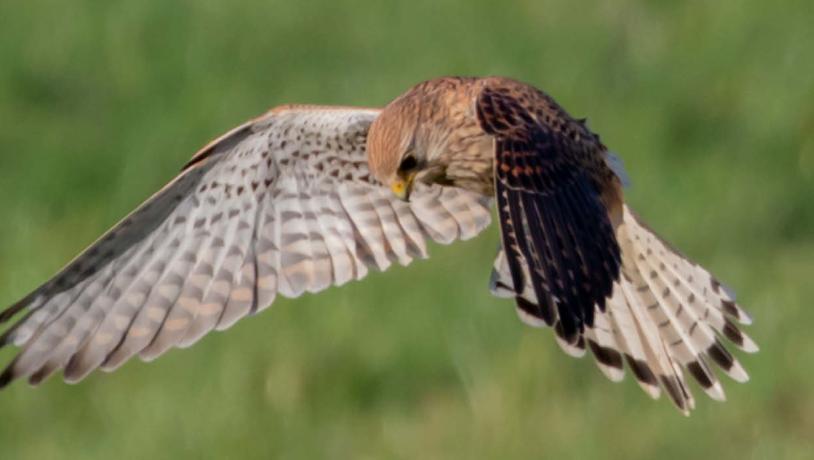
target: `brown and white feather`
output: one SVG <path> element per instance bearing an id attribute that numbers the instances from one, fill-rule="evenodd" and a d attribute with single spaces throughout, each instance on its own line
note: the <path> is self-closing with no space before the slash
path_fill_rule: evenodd
<path id="1" fill-rule="evenodd" d="M 212 330 L 222 330 L 272 304 L 277 296 L 296 297 L 363 278 L 370 272 L 426 257 L 428 240 L 446 244 L 476 235 L 490 223 L 490 202 L 495 199 L 502 238 L 489 285 L 494 295 L 514 299 L 518 317 L 533 327 L 551 326 L 558 345 L 572 357 L 592 353 L 601 372 L 614 382 L 622 379 L 627 367 L 641 388 L 654 399 L 665 393 L 685 415 L 696 405 L 685 372 L 714 400 L 726 398 L 712 364 L 738 382 L 749 380 L 745 369 L 725 347 L 725 341 L 746 352 L 757 352 L 757 344 L 738 327 L 752 322 L 729 289 L 650 230 L 625 204 L 622 187 L 629 182 L 621 162 L 582 121 L 573 118 L 543 91 L 507 78 L 449 78 L 421 82 L 382 110 L 338 107 L 282 106 L 225 134 L 194 155 L 181 174 L 41 287 L 0 314 L 0 323 L 22 314 L 0 337 L 0 345 L 15 344 L 22 350 L 0 376 L 0 388 L 18 377 L 37 383 L 63 368 L 66 381 L 79 381 L 95 369 L 113 370 L 135 355 L 151 361 L 173 347 L 188 347 Z"/>
<path id="2" fill-rule="evenodd" d="M 99 240 L 51 280 L 1 315 L 4 322 L 22 310 L 28 312 L 3 335 L 3 343 L 21 346 L 21 351 L 0 377 L 2 386 L 19 377 L 37 383 L 63 367 L 66 380 L 79 381 L 96 368 L 112 371 L 137 353 L 144 360 L 153 360 L 171 348 L 189 346 L 214 329 L 223 330 L 239 319 L 268 307 L 278 295 L 293 297 L 363 278 L 370 269 L 385 270 L 395 262 L 403 265 L 427 256 L 427 241 L 446 243 L 472 237 L 490 223 L 489 199 L 468 191 L 440 186 L 419 186 L 410 204 L 397 199 L 369 173 L 365 144 L 368 128 L 379 112 L 371 109 L 294 106 L 279 108 L 228 133 L 196 155 L 179 176 Z"/>

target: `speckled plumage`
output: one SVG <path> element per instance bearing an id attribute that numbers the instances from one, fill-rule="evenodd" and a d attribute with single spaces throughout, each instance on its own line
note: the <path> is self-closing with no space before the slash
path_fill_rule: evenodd
<path id="1" fill-rule="evenodd" d="M 490 285 L 493 295 L 514 298 L 520 318 L 532 326 L 553 326 L 561 348 L 578 357 L 590 349 L 603 373 L 613 380 L 621 380 L 626 364 L 645 392 L 656 398 L 663 388 L 684 413 L 695 404 L 682 372 L 686 369 L 712 398 L 723 399 L 723 390 L 707 362 L 713 362 L 736 381 L 748 380 L 745 370 L 723 345 L 721 337 L 750 352 L 758 348 L 735 324 L 751 321 L 726 290 L 706 270 L 683 257 L 642 224 L 623 201 L 621 164 L 582 122 L 572 118 L 547 95 L 530 86 L 509 79 L 449 77 L 420 83 L 383 109 L 284 105 L 225 134 L 195 154 L 177 177 L 39 288 L 0 314 L 0 324 L 21 315 L 0 337 L 0 346 L 14 344 L 22 349 L 0 376 L 0 388 L 21 377 L 36 384 L 62 368 L 67 381 L 78 381 L 95 369 L 114 370 L 135 355 L 150 361 L 173 347 L 188 347 L 212 330 L 221 330 L 271 305 L 277 295 L 293 297 L 363 278 L 370 269 L 385 270 L 395 262 L 405 265 L 427 255 L 427 240 L 446 244 L 477 235 L 490 221 L 489 204 L 496 201 L 502 239 Z"/>
<path id="2" fill-rule="evenodd" d="M 135 354 L 150 361 L 172 347 L 188 346 L 213 329 L 226 329 L 239 319 L 268 307 L 277 294 L 292 298 L 365 277 L 370 269 L 385 270 L 395 262 L 406 265 L 414 259 L 427 257 L 427 240 L 445 243 L 473 237 L 489 223 L 488 199 L 462 189 L 421 186 L 410 203 L 398 200 L 369 173 L 365 148 L 366 132 L 379 110 L 331 107 L 283 106 L 230 132 L 198 152 L 178 177 L 69 264 L 62 272 L 0 315 L 4 322 L 23 309 L 28 313 L 4 333 L 1 344 L 15 344 L 23 349 L 0 377 L 0 386 L 22 377 L 36 384 L 63 367 L 66 380 L 77 381 L 98 367 L 112 371 Z"/>

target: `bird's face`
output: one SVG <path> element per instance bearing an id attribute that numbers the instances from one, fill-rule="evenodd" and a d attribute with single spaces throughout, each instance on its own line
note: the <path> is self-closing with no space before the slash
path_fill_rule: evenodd
<path id="1" fill-rule="evenodd" d="M 399 165 L 389 184 L 392 192 L 399 198 L 403 200 L 408 201 L 411 192 L 417 176 L 421 171 L 419 167 L 419 162 L 417 158 L 417 154 L 414 149 L 405 151 L 400 157 Z"/>
<path id="2" fill-rule="evenodd" d="M 431 183 L 443 183 L 445 168 L 440 159 L 443 145 L 434 133 L 439 130 L 437 124 L 420 123 L 419 108 L 409 97 L 409 92 L 405 97 L 399 98 L 386 107 L 370 127 L 367 140 L 368 161 L 372 172 L 377 179 L 390 188 L 395 195 L 407 201 L 416 182 Z"/>
<path id="3" fill-rule="evenodd" d="M 389 187 L 396 196 L 404 200 L 408 200 L 413 186 L 426 163 L 426 157 L 425 152 L 418 148 L 416 140 L 417 117 L 411 111 L 409 105 L 402 98 L 388 105 L 370 127 L 367 140 L 368 161 L 372 172 L 376 178 Z"/>
<path id="4" fill-rule="evenodd" d="M 476 79 L 453 78 L 431 80 L 417 85 L 385 107 L 370 128 L 367 140 L 368 159 L 371 171 L 378 180 L 390 187 L 394 194 L 407 201 L 415 183 L 451 185 L 490 195 L 492 184 L 493 140 L 481 130 L 476 117 L 474 101 L 479 87 Z"/>

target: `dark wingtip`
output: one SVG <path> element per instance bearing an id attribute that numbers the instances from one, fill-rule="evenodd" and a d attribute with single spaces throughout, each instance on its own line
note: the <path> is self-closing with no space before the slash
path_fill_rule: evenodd
<path id="1" fill-rule="evenodd" d="M 34 386 L 40 385 L 51 373 L 48 367 L 44 366 L 39 370 L 37 371 L 28 378 L 28 383 Z"/>
<path id="2" fill-rule="evenodd" d="M 672 377 L 662 376 L 660 378 L 661 383 L 676 406 L 683 410 L 686 409 L 684 400 L 683 393 L 678 386 L 677 382 L 674 381 Z"/>
<path id="3" fill-rule="evenodd" d="M 611 348 L 600 345 L 592 340 L 588 340 L 588 345 L 598 362 L 610 367 L 621 370 L 623 369 L 623 359 L 621 354 L 617 351 Z"/>
<path id="4" fill-rule="evenodd" d="M 0 376 L 0 391 L 6 387 L 14 380 L 14 376 L 10 366 L 4 370 Z"/>
<path id="5" fill-rule="evenodd" d="M 515 299 L 518 308 L 530 315 L 543 321 L 548 327 L 552 326 L 553 320 L 552 316 L 549 311 L 540 305 L 535 304 L 520 296 L 516 296 Z"/>
<path id="6" fill-rule="evenodd" d="M 708 371 L 703 368 L 701 364 L 697 361 L 692 361 L 686 366 L 689 371 L 697 381 L 704 389 L 708 389 L 712 387 L 714 383 Z"/>
<path id="7" fill-rule="evenodd" d="M 555 323 L 554 328 L 556 333 L 562 340 L 571 345 L 577 345 L 581 336 L 581 330 L 577 329 L 577 326 L 570 322 L 564 322 L 561 316 L 560 319 Z"/>
<path id="8" fill-rule="evenodd" d="M 690 404 L 691 397 L 682 383 L 676 376 L 669 376 L 661 375 L 659 379 L 673 402 L 684 415 L 688 416 L 691 408 L 691 402 Z"/>
<path id="9" fill-rule="evenodd" d="M 741 332 L 735 324 L 730 320 L 726 317 L 723 331 L 724 335 L 732 342 L 740 347 L 744 347 L 744 340 L 743 336 Z"/>
<path id="10" fill-rule="evenodd" d="M 658 386 L 658 380 L 657 378 L 646 362 L 638 360 L 629 355 L 625 354 L 625 358 L 632 371 L 638 380 L 652 386 Z"/>
<path id="11" fill-rule="evenodd" d="M 722 300 L 721 303 L 723 308 L 726 313 L 736 318 L 740 318 L 739 312 L 733 301 L 727 300 Z"/>
<path id="12" fill-rule="evenodd" d="M 734 358 L 718 340 L 716 339 L 706 352 L 708 356 L 725 371 L 730 371 L 734 364 Z"/>

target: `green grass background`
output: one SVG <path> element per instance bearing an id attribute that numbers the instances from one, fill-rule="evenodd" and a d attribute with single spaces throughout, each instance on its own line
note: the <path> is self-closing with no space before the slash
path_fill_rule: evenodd
<path id="1" fill-rule="evenodd" d="M 495 228 L 475 241 L 432 249 L 434 258 L 319 295 L 284 301 L 222 334 L 212 334 L 190 350 L 173 351 L 150 365 L 133 362 L 114 374 L 96 374 L 75 387 L 54 379 L 36 389 L 19 382 L 0 394 L 0 458 L 123 458 L 449 459 L 502 458 L 812 458 L 814 454 L 814 135 L 814 6 L 810 0 L 724 2 L 690 1 L 505 2 L 477 1 L 189 1 L 0 0 L 0 304 L 8 305 L 46 279 L 95 237 L 173 176 L 189 156 L 211 138 L 274 105 L 289 102 L 382 105 L 419 80 L 448 74 L 513 76 L 547 90 L 575 116 L 586 116 L 609 147 L 623 155 L 634 182 L 627 199 L 656 229 L 735 288 L 756 322 L 748 331 L 762 347 L 760 354 L 740 357 L 753 377 L 745 386 L 724 379 L 729 402 L 716 404 L 697 391 L 698 408 L 689 419 L 679 415 L 666 400 L 650 401 L 629 378 L 622 385 L 609 383 L 589 360 L 569 359 L 554 344 L 550 331 L 528 329 L 516 319 L 511 302 L 490 298 L 486 286 L 497 237 Z M 12 358 L 14 350 L 1 350 L 2 363 Z"/>

